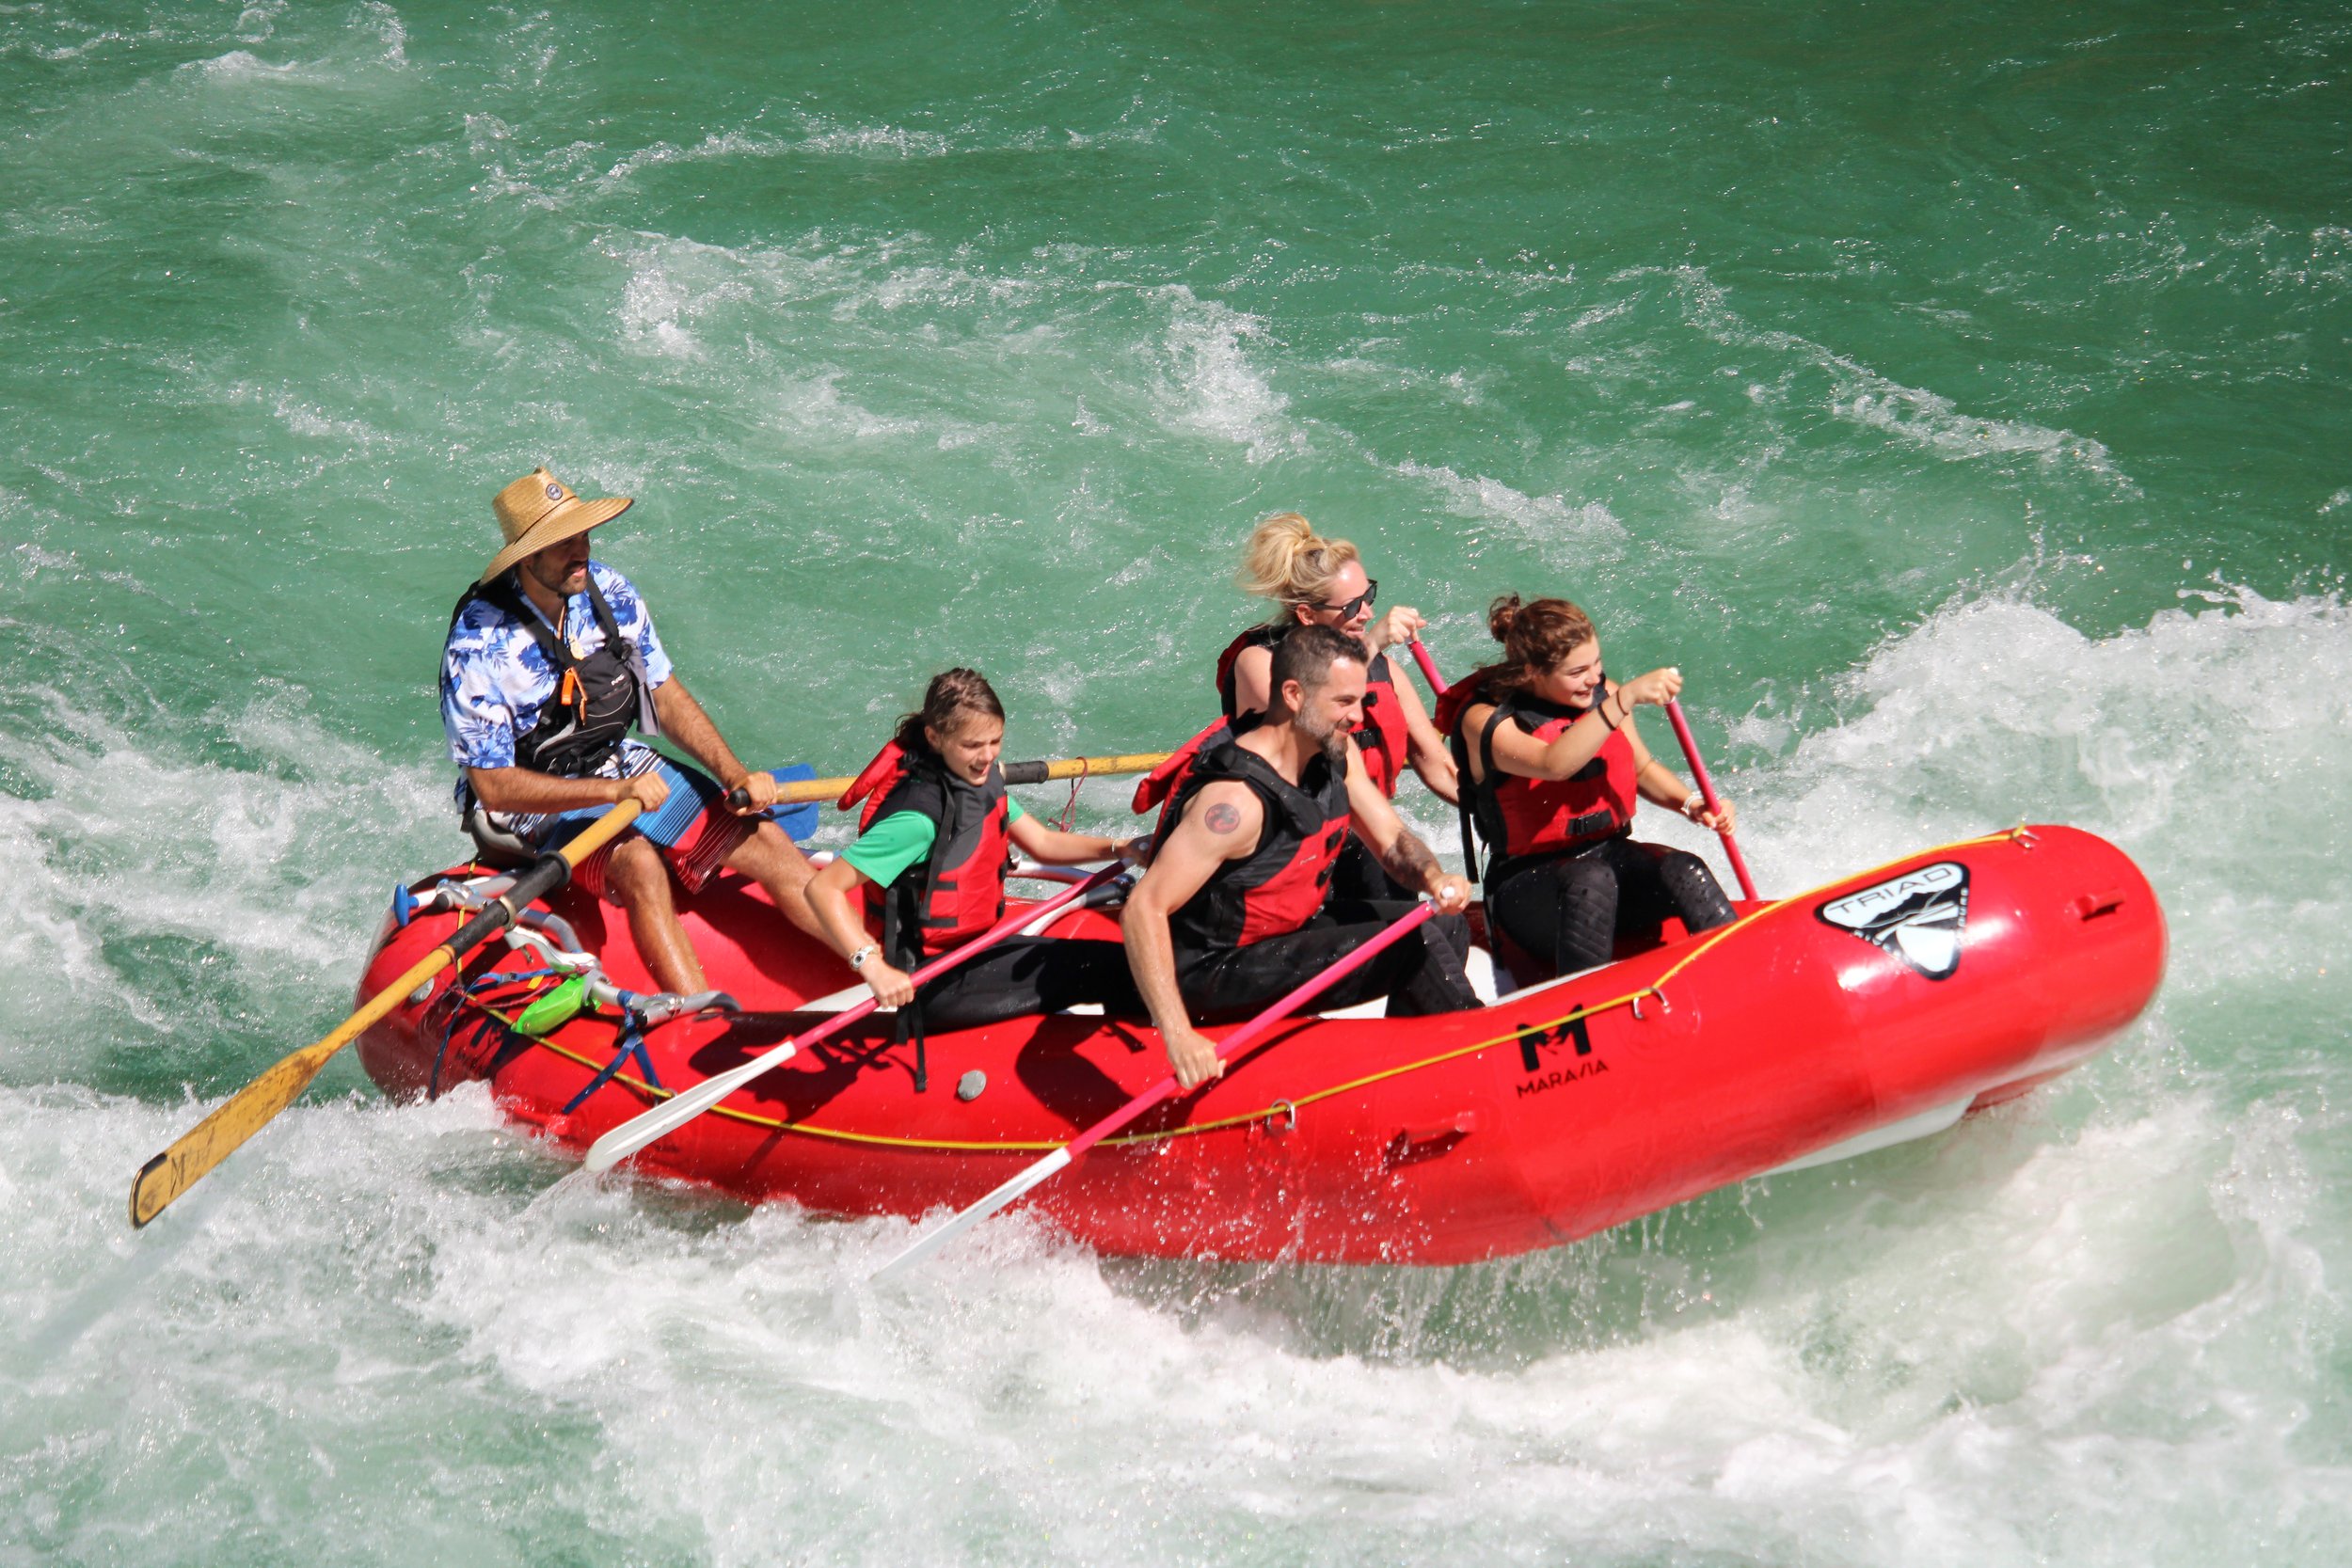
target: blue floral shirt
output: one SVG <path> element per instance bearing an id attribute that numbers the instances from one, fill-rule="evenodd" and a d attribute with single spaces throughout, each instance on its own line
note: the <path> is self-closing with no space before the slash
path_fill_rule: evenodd
<path id="1" fill-rule="evenodd" d="M 478 597 L 456 618 L 445 645 L 439 685 L 442 717 L 452 756 L 463 768 L 515 767 L 517 736 L 529 734 L 557 689 L 559 675 L 525 625 L 488 601 Z M 620 573 L 592 560 L 587 568 L 610 608 L 619 633 L 638 653 L 655 689 L 669 680 L 672 669 L 641 594 Z M 575 657 L 583 658 L 603 645 L 604 636 L 585 590 L 569 597 L 561 627 Z M 525 598 L 526 611 L 539 613 Z"/>

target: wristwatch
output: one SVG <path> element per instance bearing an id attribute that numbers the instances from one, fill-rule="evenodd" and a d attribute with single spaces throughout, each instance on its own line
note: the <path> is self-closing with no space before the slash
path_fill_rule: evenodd
<path id="1" fill-rule="evenodd" d="M 879 951 L 878 944 L 869 943 L 860 948 L 850 957 L 848 962 L 853 973 L 862 971 L 863 964 Z"/>

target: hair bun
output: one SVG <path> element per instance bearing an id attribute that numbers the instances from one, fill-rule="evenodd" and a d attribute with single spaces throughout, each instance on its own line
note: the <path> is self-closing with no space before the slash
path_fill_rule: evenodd
<path id="1" fill-rule="evenodd" d="M 1522 597 L 1515 593 L 1496 597 L 1489 606 L 1487 623 L 1491 637 L 1499 642 L 1508 642 L 1510 633 L 1522 607 Z"/>
<path id="2" fill-rule="evenodd" d="M 1245 593 L 1281 603 L 1312 604 L 1327 597 L 1331 580 L 1344 565 L 1359 559 L 1355 546 L 1346 540 L 1319 536 L 1306 517 L 1287 511 L 1267 516 L 1255 527 L 1245 547 L 1243 562 L 1233 580 Z M 1277 624 L 1288 624 L 1279 614 Z"/>

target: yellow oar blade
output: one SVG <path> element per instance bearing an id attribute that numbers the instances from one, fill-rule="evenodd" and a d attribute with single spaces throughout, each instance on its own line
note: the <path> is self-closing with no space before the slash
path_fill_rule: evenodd
<path id="1" fill-rule="evenodd" d="M 573 868 L 620 833 L 641 812 L 633 799 L 612 808 L 554 854 L 543 857 L 519 876 L 506 894 L 484 908 L 442 943 L 378 992 L 323 1040 L 280 1059 L 137 1173 L 129 1197 L 133 1226 L 142 1227 L 299 1097 L 333 1055 L 405 1002 L 427 981 L 509 922 L 513 911 L 559 888 Z"/>
<path id="2" fill-rule="evenodd" d="M 336 1053 L 399 1006 L 418 988 L 453 960 L 448 947 L 437 947 L 322 1040 L 281 1058 L 167 1149 L 145 1164 L 135 1179 L 130 1198 L 130 1217 L 135 1227 L 143 1227 L 300 1096 Z"/>

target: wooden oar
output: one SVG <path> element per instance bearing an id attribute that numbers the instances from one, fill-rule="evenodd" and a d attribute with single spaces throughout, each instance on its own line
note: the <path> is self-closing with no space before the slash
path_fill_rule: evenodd
<path id="1" fill-rule="evenodd" d="M 733 1091 L 793 1056 L 800 1050 L 828 1037 L 876 1011 L 879 1002 L 871 995 L 804 1034 L 786 1040 L 744 1063 L 658 1104 L 597 1138 L 586 1153 L 583 1165 L 590 1174 L 599 1174 L 710 1109 Z M 1124 867 L 1118 861 L 1044 902 L 1011 914 L 975 939 L 916 969 L 910 977 L 918 987 L 997 942 L 1050 915 L 1114 879 Z"/>
<path id="2" fill-rule="evenodd" d="M 1688 761 L 1707 809 L 1720 816 L 1721 803 L 1697 748 L 1692 732 L 1677 700 L 1670 700 L 1666 705 L 1668 716 Z M 1742 855 L 1730 830 L 1724 829 L 1718 832 L 1730 863 L 1745 898 L 1756 902 L 1758 896 Z"/>
<path id="3" fill-rule="evenodd" d="M 1004 782 L 1009 785 L 1032 784 L 1073 778 L 1122 775 L 1148 771 L 1168 759 L 1169 752 L 1010 762 L 1002 765 Z M 779 805 L 833 801 L 855 781 L 851 777 L 794 781 L 779 786 L 775 803 Z M 739 789 L 729 794 L 728 804 L 739 809 L 749 804 L 749 798 Z"/>
<path id="4" fill-rule="evenodd" d="M 1150 1088 L 1069 1143 L 1047 1154 L 969 1207 L 927 1232 L 875 1272 L 871 1278 L 878 1283 L 930 1255 L 948 1241 L 999 1211 L 1064 1168 L 1095 1146 L 1178 1091 L 1177 1079 L 1171 1070 Z M 1305 982 L 1217 1043 L 1216 1055 L 1225 1061 L 1263 1037 L 1297 1008 L 1435 915 L 1436 905 L 1426 901 Z"/>
<path id="5" fill-rule="evenodd" d="M 410 998 L 417 990 L 513 921 L 517 911 L 564 886 L 576 866 L 620 833 L 641 813 L 638 801 L 626 800 L 613 807 L 558 850 L 533 861 L 504 895 L 488 902 L 459 928 L 318 1042 L 281 1058 L 137 1173 L 130 1193 L 130 1217 L 135 1227 L 143 1227 L 294 1101 L 338 1052 Z"/>

